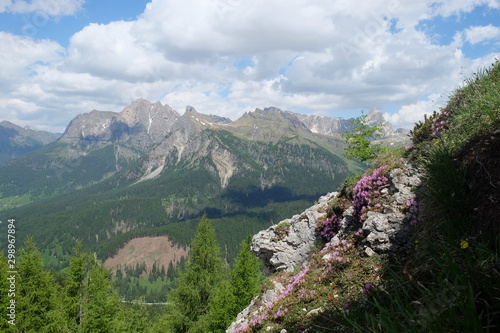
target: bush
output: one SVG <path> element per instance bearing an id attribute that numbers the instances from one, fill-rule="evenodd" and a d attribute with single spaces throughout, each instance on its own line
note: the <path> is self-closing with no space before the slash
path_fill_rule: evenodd
<path id="1" fill-rule="evenodd" d="M 424 115 L 424 120 L 419 122 L 415 124 L 414 128 L 410 131 L 410 135 L 412 140 L 414 144 L 419 144 L 419 143 L 431 140 L 433 136 L 433 130 L 434 132 L 433 125 L 436 119 L 437 119 L 439 115 L 435 110 L 431 116 L 427 117 L 427 114 Z"/>
<path id="2" fill-rule="evenodd" d="M 366 115 L 362 112 L 361 116 L 356 118 L 353 122 L 354 123 L 351 130 L 342 134 L 346 141 L 348 146 L 345 150 L 347 157 L 360 160 L 362 162 L 370 160 L 375 158 L 381 149 L 379 146 L 372 146 L 370 139 L 381 137 L 381 125 L 370 126 L 366 122 Z"/>

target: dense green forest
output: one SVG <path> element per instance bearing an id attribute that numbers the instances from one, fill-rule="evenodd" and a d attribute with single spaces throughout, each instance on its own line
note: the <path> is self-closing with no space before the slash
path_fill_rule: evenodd
<path id="1" fill-rule="evenodd" d="M 188 259 L 176 272 L 155 269 L 149 277 L 171 287 L 165 303 L 153 306 L 144 304 L 143 294 L 134 302 L 123 302 L 112 283 L 111 272 L 105 269 L 101 261 L 93 254 L 82 251 L 82 242 L 76 242 L 69 260 L 69 267 L 63 272 L 55 272 L 47 269 L 42 260 L 42 256 L 32 238 L 27 238 L 23 245 L 11 246 L 8 257 L 0 257 L 0 327 L 3 332 L 104 332 L 224 332 L 228 325 L 259 291 L 259 286 L 262 280 L 260 262 L 250 251 L 250 238 L 244 239 L 233 265 L 229 266 L 223 257 L 221 249 L 216 239 L 215 229 L 207 218 L 203 217 L 198 223 Z M 136 279 L 144 269 L 139 265 L 126 275 Z"/>
<path id="2" fill-rule="evenodd" d="M 97 182 L 102 175 L 111 172 L 115 164 L 113 146 L 107 146 L 93 151 L 75 162 L 73 167 L 60 174 L 60 182 L 53 169 L 42 167 L 54 163 L 50 156 L 67 151 L 68 147 L 61 143 L 56 142 L 14 162 L 9 168 L 2 169 L 0 191 L 5 199 L 21 196 L 34 202 L 2 211 L 8 216 L 15 217 L 19 222 L 19 237 L 32 236 L 40 248 L 54 255 L 48 266 L 57 269 L 63 268 L 75 240 L 81 238 L 85 251 L 95 251 L 101 260 L 114 254 L 126 241 L 138 236 L 166 234 L 175 242 L 185 246 L 190 242 L 193 236 L 192 224 L 204 214 L 208 215 L 220 233 L 219 241 L 229 250 L 228 260 L 232 261 L 236 254 L 239 242 L 246 236 L 306 208 L 321 195 L 339 187 L 345 178 L 354 167 L 319 145 L 289 143 L 287 139 L 276 143 L 264 142 L 252 142 L 239 138 L 228 132 L 207 130 L 203 134 L 238 157 L 242 163 L 225 188 L 221 188 L 221 180 L 210 157 L 201 157 L 181 160 L 178 164 L 167 165 L 158 178 L 136 183 L 137 164 Z M 58 255 L 57 247 L 62 249 L 62 255 Z"/>

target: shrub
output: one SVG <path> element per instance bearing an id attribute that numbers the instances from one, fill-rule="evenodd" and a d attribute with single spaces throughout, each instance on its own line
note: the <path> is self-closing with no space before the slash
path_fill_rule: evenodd
<path id="1" fill-rule="evenodd" d="M 362 115 L 354 120 L 351 131 L 346 132 L 342 134 L 345 139 L 348 146 L 345 150 L 347 157 L 360 160 L 362 162 L 370 160 L 375 158 L 381 149 L 379 146 L 372 146 L 370 139 L 381 137 L 381 125 L 370 126 L 366 122 L 366 116 L 362 111 Z"/>
<path id="2" fill-rule="evenodd" d="M 338 232 L 341 226 L 342 218 L 342 216 L 333 215 L 325 220 L 322 224 L 320 231 L 321 236 L 327 241 L 331 240 Z"/>
<path id="3" fill-rule="evenodd" d="M 364 175 L 358 182 L 353 191 L 354 193 L 353 205 L 354 211 L 354 218 L 360 222 L 362 222 L 365 218 L 367 211 L 375 207 L 378 203 L 376 202 L 380 195 L 379 189 L 388 183 L 388 178 L 384 175 L 384 171 L 388 168 L 387 164 L 374 170 L 372 174 Z"/>
<path id="4" fill-rule="evenodd" d="M 438 119 L 439 115 L 435 110 L 431 116 L 427 117 L 427 114 L 424 114 L 424 120 L 419 122 L 415 124 L 414 128 L 410 132 L 410 136 L 414 144 L 418 144 L 422 142 L 431 140 L 432 139 L 435 128 L 433 130 L 433 124 L 435 123 L 435 119 Z"/>

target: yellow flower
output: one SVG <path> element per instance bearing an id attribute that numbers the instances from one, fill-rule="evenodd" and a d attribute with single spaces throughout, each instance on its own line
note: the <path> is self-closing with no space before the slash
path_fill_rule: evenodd
<path id="1" fill-rule="evenodd" d="M 463 240 L 462 242 L 461 240 L 460 247 L 463 249 L 465 249 L 469 247 L 469 243 L 465 240 Z"/>

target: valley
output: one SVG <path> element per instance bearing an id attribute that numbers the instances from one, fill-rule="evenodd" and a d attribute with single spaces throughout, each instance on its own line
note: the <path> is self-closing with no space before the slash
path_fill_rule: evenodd
<path id="1" fill-rule="evenodd" d="M 177 247 L 186 248 L 192 239 L 197 221 L 204 214 L 211 220 L 217 232 L 218 241 L 225 250 L 225 259 L 232 264 L 242 239 L 311 205 L 318 197 L 339 187 L 347 176 L 361 172 L 366 166 L 344 158 L 344 144 L 340 135 L 350 128 L 351 120 L 301 115 L 273 108 L 248 112 L 234 122 L 226 118 L 201 114 L 189 106 L 182 116 L 169 106 L 138 99 L 120 112 L 94 111 L 77 116 L 58 140 L 0 166 L 0 201 L 3 215 L 17 218 L 20 241 L 30 235 L 44 252 L 47 265 L 55 270 L 63 270 L 76 240 L 82 241 L 83 249 L 92 252 L 115 268 L 128 262 L 122 254 L 127 244 L 151 237 L 167 237 Z M 375 110 L 371 115 L 372 121 L 383 123 L 386 140 L 404 140 L 404 136 L 396 133 Z M 136 254 L 143 257 L 156 250 L 151 249 Z"/>

